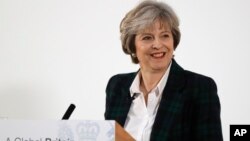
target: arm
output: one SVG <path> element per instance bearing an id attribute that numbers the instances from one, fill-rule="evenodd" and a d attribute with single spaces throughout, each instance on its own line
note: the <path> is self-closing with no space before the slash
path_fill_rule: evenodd
<path id="1" fill-rule="evenodd" d="M 119 123 L 115 122 L 115 141 L 135 141 L 129 133 L 125 131 L 121 125 Z M 113 79 L 114 81 L 114 77 L 112 77 L 109 81 L 106 88 L 106 106 L 104 116 L 106 120 L 109 119 L 110 119 L 110 107 L 111 109 L 110 105 L 110 101 L 111 99 L 110 94 L 112 94 L 112 91 L 111 90 L 113 86 L 112 84 L 114 84 Z"/>
<path id="2" fill-rule="evenodd" d="M 110 78 L 110 80 L 109 80 L 107 85 L 106 88 L 106 95 L 105 110 L 104 116 L 105 120 L 106 120 L 110 119 L 110 115 L 109 117 L 110 113 L 110 104 L 111 96 L 110 95 L 111 91 L 110 93 L 111 89 L 110 91 L 112 84 L 112 78 L 114 77 Z"/>
<path id="3" fill-rule="evenodd" d="M 193 123 L 193 136 L 195 141 L 223 141 L 221 125 L 220 112 L 220 103 L 219 98 L 217 92 L 217 87 L 214 81 L 210 78 L 205 80 L 207 81 L 201 81 L 199 85 L 200 86 L 199 93 L 196 95 L 195 100 L 195 109 Z"/>

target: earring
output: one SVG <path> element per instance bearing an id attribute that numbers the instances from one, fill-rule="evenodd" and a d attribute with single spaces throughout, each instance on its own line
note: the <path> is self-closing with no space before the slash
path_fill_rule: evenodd
<path id="1" fill-rule="evenodd" d="M 132 57 L 136 57 L 136 54 L 135 53 L 131 53 L 131 54 Z"/>

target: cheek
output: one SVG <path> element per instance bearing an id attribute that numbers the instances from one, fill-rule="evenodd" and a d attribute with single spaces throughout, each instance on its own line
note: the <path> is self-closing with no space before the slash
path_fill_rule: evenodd
<path id="1" fill-rule="evenodd" d="M 139 60 L 142 56 L 143 56 L 144 52 L 142 48 L 138 47 L 136 49 L 136 54 Z"/>
<path id="2" fill-rule="evenodd" d="M 170 43 L 166 45 L 167 49 L 169 52 L 173 52 L 174 51 L 174 47 L 173 43 Z"/>
<path id="3" fill-rule="evenodd" d="M 147 55 L 148 54 L 146 49 L 144 48 L 146 47 L 140 46 L 142 47 L 137 47 L 136 50 L 136 55 L 139 61 L 141 61 L 145 60 L 145 59 Z"/>

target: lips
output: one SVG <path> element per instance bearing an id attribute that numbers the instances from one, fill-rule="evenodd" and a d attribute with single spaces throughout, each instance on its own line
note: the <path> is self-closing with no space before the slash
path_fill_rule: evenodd
<path id="1" fill-rule="evenodd" d="M 157 58 L 163 58 L 166 53 L 164 52 L 157 52 L 159 53 L 154 53 L 150 54 L 152 57 Z"/>

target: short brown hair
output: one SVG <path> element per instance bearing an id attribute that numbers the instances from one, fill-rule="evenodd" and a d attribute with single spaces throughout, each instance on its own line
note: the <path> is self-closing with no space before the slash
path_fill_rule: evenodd
<path id="1" fill-rule="evenodd" d="M 135 42 L 135 37 L 138 32 L 150 26 L 151 25 L 158 19 L 162 22 L 167 22 L 170 28 L 173 35 L 174 43 L 174 49 L 176 49 L 180 41 L 181 34 L 179 28 L 179 22 L 178 18 L 176 14 L 170 6 L 165 3 L 161 2 L 147 0 L 142 2 L 133 9 L 127 13 L 120 23 L 120 29 L 121 39 L 123 51 L 131 56 L 132 62 L 136 64 L 140 62 L 139 61 L 134 55 L 136 53 Z"/>

